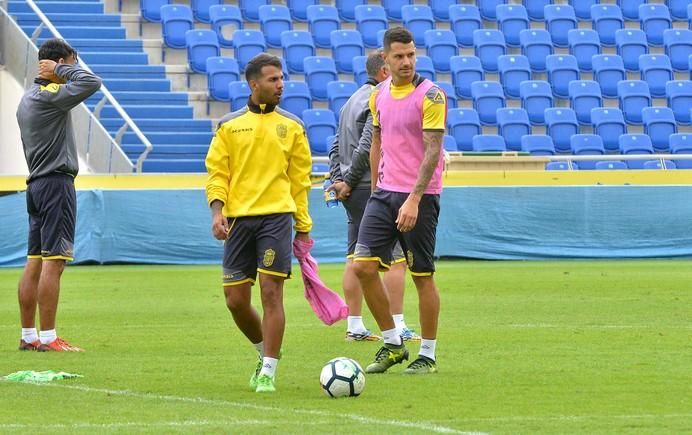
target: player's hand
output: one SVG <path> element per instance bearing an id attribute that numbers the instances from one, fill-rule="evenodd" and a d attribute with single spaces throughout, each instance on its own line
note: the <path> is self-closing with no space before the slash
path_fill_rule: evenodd
<path id="1" fill-rule="evenodd" d="M 309 232 L 296 232 L 295 235 L 295 239 L 300 241 L 304 243 L 310 243 L 310 236 Z"/>
<path id="2" fill-rule="evenodd" d="M 55 61 L 47 59 L 39 60 L 38 69 L 38 77 L 45 80 L 49 80 L 54 81 L 55 76 L 54 71 L 57 65 Z"/>
<path id="3" fill-rule="evenodd" d="M 403 232 L 411 231 L 416 225 L 418 213 L 418 206 L 421 198 L 409 194 L 409 196 L 399 209 L 398 215 L 396 221 L 398 231 Z"/>
<path id="4" fill-rule="evenodd" d="M 227 239 L 229 231 L 228 221 L 223 215 L 222 213 L 215 213 L 212 217 L 212 233 L 215 238 L 219 240 L 223 240 Z"/>
<path id="5" fill-rule="evenodd" d="M 352 188 L 346 183 L 341 181 L 334 183 L 326 190 L 331 191 L 336 191 L 337 199 L 341 201 L 344 201 L 348 199 L 351 193 Z"/>

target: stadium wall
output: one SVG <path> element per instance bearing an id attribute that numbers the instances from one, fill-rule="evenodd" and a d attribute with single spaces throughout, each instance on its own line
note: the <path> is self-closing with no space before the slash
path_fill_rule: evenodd
<path id="1" fill-rule="evenodd" d="M 21 85 L 10 75 L 1 69 L 0 71 L 0 174 L 7 175 L 24 175 L 28 174 L 28 170 L 25 161 L 22 148 L 20 135 L 15 113 L 18 104 L 24 91 Z"/>

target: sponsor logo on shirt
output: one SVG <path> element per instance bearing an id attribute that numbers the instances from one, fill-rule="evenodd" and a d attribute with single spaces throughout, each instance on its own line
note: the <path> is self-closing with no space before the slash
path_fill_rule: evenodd
<path id="1" fill-rule="evenodd" d="M 248 132 L 252 132 L 253 130 L 253 128 L 233 128 L 235 129 L 231 129 L 231 134 L 234 134 Z"/>

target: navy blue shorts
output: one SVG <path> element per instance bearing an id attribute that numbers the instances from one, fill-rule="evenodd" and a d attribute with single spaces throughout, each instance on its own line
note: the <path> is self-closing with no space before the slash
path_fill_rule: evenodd
<path id="1" fill-rule="evenodd" d="M 71 175 L 55 173 L 32 180 L 28 185 L 26 194 L 27 210 L 29 215 L 28 258 L 41 258 L 45 260 L 61 260 L 72 261 L 74 254 L 74 244 L 76 220 L 76 194 L 74 186 L 74 179 Z"/>
<path id="2" fill-rule="evenodd" d="M 402 233 L 397 230 L 395 222 L 400 208 L 408 197 L 408 193 L 391 192 L 377 189 L 371 196 L 367 204 L 361 223 L 354 255 L 355 261 L 367 261 L 374 260 L 379 261 L 381 268 L 387 269 L 392 260 L 391 247 L 396 240 L 400 241 L 409 268 L 412 275 L 429 276 L 435 271 L 434 260 L 434 252 L 436 240 L 436 230 L 438 222 L 440 208 L 439 195 L 424 194 L 419 204 L 418 215 L 416 225 L 411 231 Z"/>
<path id="3" fill-rule="evenodd" d="M 223 286 L 237 285 L 249 282 L 255 282 L 258 271 L 267 274 L 286 278 L 290 277 L 291 271 L 292 239 L 292 214 L 284 213 L 259 216 L 250 216 L 234 218 L 228 218 L 230 230 L 224 246 L 223 269 Z"/>

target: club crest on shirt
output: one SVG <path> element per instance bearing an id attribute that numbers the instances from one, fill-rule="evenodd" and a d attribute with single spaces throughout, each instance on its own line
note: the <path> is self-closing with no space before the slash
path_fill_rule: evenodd
<path id="1" fill-rule="evenodd" d="M 265 267 L 269 267 L 273 265 L 275 258 L 275 252 L 272 248 L 265 250 L 263 260 L 263 264 Z"/>
<path id="2" fill-rule="evenodd" d="M 442 91 L 437 87 L 433 87 L 426 93 L 426 97 L 434 104 L 444 104 L 445 102 L 445 97 L 443 91 Z"/>
<path id="3" fill-rule="evenodd" d="M 276 127 L 276 132 L 279 137 L 283 139 L 285 139 L 287 135 L 287 126 L 284 124 L 278 124 Z"/>

